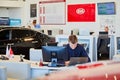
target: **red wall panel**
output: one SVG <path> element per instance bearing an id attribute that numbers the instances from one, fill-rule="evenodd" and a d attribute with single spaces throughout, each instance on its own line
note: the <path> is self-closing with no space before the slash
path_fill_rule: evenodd
<path id="1" fill-rule="evenodd" d="M 94 22 L 95 20 L 95 4 L 77 4 L 73 5 L 68 5 L 68 22 Z"/>

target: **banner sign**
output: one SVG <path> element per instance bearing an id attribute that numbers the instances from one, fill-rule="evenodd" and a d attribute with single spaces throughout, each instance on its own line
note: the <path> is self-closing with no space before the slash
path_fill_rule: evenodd
<path id="1" fill-rule="evenodd" d="M 95 4 L 77 4 L 73 5 L 68 5 L 68 22 L 95 22 L 95 10 L 96 12 L 95 8 Z"/>

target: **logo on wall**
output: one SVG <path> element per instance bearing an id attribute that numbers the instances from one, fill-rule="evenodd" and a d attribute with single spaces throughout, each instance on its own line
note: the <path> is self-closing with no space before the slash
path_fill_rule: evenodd
<path id="1" fill-rule="evenodd" d="M 80 15 L 84 14 L 85 13 L 85 9 L 83 8 L 78 8 L 77 10 L 76 8 L 76 13 Z"/>
<path id="2" fill-rule="evenodd" d="M 95 22 L 95 4 L 76 4 L 74 5 L 68 5 L 68 22 Z"/>

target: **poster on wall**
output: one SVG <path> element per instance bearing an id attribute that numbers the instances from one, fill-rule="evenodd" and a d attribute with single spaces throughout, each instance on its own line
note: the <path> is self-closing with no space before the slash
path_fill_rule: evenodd
<path id="1" fill-rule="evenodd" d="M 68 5 L 67 10 L 68 8 L 68 14 L 67 12 L 68 16 L 68 22 L 95 22 L 95 10 L 96 12 L 95 8 L 95 4 L 75 4 L 73 5 Z"/>
<path id="2" fill-rule="evenodd" d="M 66 21 L 65 22 L 66 18 L 66 14 L 65 16 L 66 12 L 65 13 L 66 10 L 64 9 L 66 9 L 64 0 L 62 0 L 62 3 L 61 0 L 59 1 L 61 2 L 55 2 L 57 1 L 53 2 L 40 2 L 39 5 L 39 10 L 40 24 L 44 25 L 42 24 L 51 25 L 62 25 L 60 24 L 64 25 Z"/>
<path id="3" fill-rule="evenodd" d="M 30 4 L 30 17 L 36 17 L 37 15 L 37 5 L 35 4 Z"/>

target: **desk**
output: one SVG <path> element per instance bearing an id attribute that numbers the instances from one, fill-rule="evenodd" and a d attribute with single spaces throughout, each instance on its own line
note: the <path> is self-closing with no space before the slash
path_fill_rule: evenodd
<path id="1" fill-rule="evenodd" d="M 31 66 L 26 69 L 27 72 L 30 73 L 30 77 L 31 79 L 36 79 L 43 76 L 45 76 L 47 74 L 51 73 L 52 72 L 58 71 L 67 68 L 67 67 L 47 67 L 47 66 L 39 66 L 39 62 L 36 61 L 30 61 L 30 60 L 27 60 L 25 59 L 23 60 L 24 62 L 19 62 L 20 61 L 20 58 L 19 55 L 16 56 L 15 54 L 14 58 L 12 58 L 8 60 L 0 60 L 0 62 L 8 62 L 8 64 L 6 64 L 10 66 L 11 62 L 19 63 L 15 65 L 19 65 L 20 68 L 20 63 L 24 63 L 25 62 L 26 63 Z M 14 71 L 19 73 L 18 70 L 14 68 Z M 13 68 L 13 66 L 15 67 L 14 65 L 11 66 Z M 22 66 L 22 65 L 21 65 Z M 21 68 L 22 69 L 22 68 Z M 16 70 L 17 70 L 17 71 Z M 21 70 L 22 71 L 22 70 Z M 28 70 L 28 71 L 27 70 Z"/>
<path id="2" fill-rule="evenodd" d="M 0 66 L 0 80 L 7 80 L 7 75 L 6 74 L 7 70 L 6 67 L 2 66 Z"/>
<path id="3" fill-rule="evenodd" d="M 120 54 L 116 54 L 113 56 L 113 60 L 120 61 Z"/>
<path id="4" fill-rule="evenodd" d="M 38 78 L 46 75 L 52 72 L 60 70 L 60 68 L 50 67 L 45 66 L 41 67 L 31 67 L 31 77 L 34 78 Z"/>
<path id="5" fill-rule="evenodd" d="M 17 79 L 22 80 L 30 80 L 31 78 L 31 72 L 30 74 L 31 70 L 31 65 L 29 63 L 25 62 L 21 62 L 14 60 L 15 61 L 11 60 L 0 60 L 0 66 L 5 66 L 7 68 L 7 72 L 6 75 L 7 73 L 7 78 Z M 1 73 L 0 72 L 0 74 L 1 74 Z"/>
<path id="6" fill-rule="evenodd" d="M 36 63 L 32 63 L 31 66 L 31 75 L 32 79 L 35 79 L 46 75 L 52 72 L 58 71 L 68 68 L 66 67 L 51 67 L 43 66 L 39 66 L 37 62 L 37 65 Z"/>

